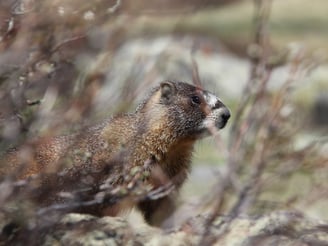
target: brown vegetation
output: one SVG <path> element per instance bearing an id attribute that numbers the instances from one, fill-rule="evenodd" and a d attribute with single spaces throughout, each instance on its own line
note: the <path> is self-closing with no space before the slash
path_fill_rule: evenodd
<path id="1" fill-rule="evenodd" d="M 270 42 L 270 33 L 268 22 L 271 1 L 255 0 L 254 39 L 249 49 L 251 68 L 247 85 L 233 112 L 235 117 L 227 140 L 215 134 L 218 152 L 223 153 L 226 167 L 217 177 L 218 183 L 208 195 L 204 194 L 192 208 L 178 221 L 180 210 L 165 222 L 176 230 L 166 236 L 181 233 L 196 240 L 194 244 L 210 245 L 214 243 L 230 245 L 226 241 L 246 214 L 251 229 L 253 221 L 268 221 L 257 234 L 246 236 L 245 243 L 259 245 L 264 242 L 285 242 L 291 240 L 302 245 L 327 244 L 327 222 L 307 223 L 307 219 L 298 213 L 278 213 L 278 219 L 271 220 L 270 211 L 297 209 L 305 213 L 314 202 L 327 202 L 327 168 L 328 158 L 324 148 L 328 141 L 324 137 L 298 147 L 297 142 L 305 127 L 303 119 L 290 97 L 299 79 L 305 76 L 317 65 L 315 60 L 305 57 L 302 49 L 292 50 L 288 55 L 276 56 L 276 51 Z M 103 112 L 99 113 L 95 109 L 97 97 L 108 81 L 108 73 L 115 62 L 115 54 L 128 38 L 132 36 L 128 27 L 136 16 L 124 14 L 124 8 L 120 9 L 120 1 L 100 1 L 76 5 L 75 1 L 8 1 L 0 2 L 0 102 L 1 152 L 24 143 L 29 139 L 40 136 L 46 139 L 67 133 L 83 131 L 85 127 L 103 116 Z M 0 214 L 1 242 L 5 244 L 23 241 L 27 244 L 42 244 L 49 235 L 58 243 L 66 240 L 60 237 L 69 226 L 83 234 L 101 227 L 104 220 L 93 218 L 88 222 L 62 222 L 70 216 L 67 211 L 77 210 L 82 212 L 102 203 L 112 204 L 147 199 L 156 200 L 175 192 L 171 182 L 154 190 L 139 184 L 151 163 L 146 161 L 142 167 L 125 171 L 124 180 L 131 185 L 112 188 L 110 179 L 104 182 L 98 177 L 112 170 L 107 167 L 88 173 L 76 171 L 71 175 L 67 173 L 45 174 L 21 180 L 15 178 L 23 169 L 2 177 L 0 185 Z M 118 97 L 108 98 L 105 114 L 125 111 L 148 88 L 159 70 L 146 68 L 141 55 L 134 70 L 148 69 L 142 83 L 137 85 L 133 83 L 139 72 L 133 71 L 124 75 L 124 82 L 119 86 L 110 84 Z M 288 77 L 276 91 L 268 90 L 269 80 L 274 72 L 282 66 L 289 67 Z M 111 238 L 113 230 L 128 241 L 139 242 L 140 232 L 131 232 L 129 224 L 122 231 L 106 228 L 106 235 Z M 42 203 L 48 197 L 58 197 L 66 201 L 62 204 Z M 122 166 L 123 156 L 117 156 L 110 167 Z M 201 80 L 196 68 L 194 64 L 194 80 Z M 320 236 L 316 238 L 310 237 L 309 232 Z M 288 193 L 292 188 L 298 192 Z M 161 66 L 161 62 L 155 61 L 156 65 Z M 50 232 L 59 232 L 55 236 Z"/>

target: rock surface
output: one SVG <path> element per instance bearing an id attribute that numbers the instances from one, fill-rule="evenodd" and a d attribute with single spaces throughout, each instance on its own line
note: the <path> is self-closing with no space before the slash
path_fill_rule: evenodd
<path id="1" fill-rule="evenodd" d="M 144 224 L 138 225 L 132 225 L 125 219 L 118 217 L 108 217 L 98 218 L 87 215 L 77 214 L 66 214 L 45 237 L 44 245 L 172 245 L 199 245 L 203 235 L 205 218 L 204 216 L 197 216 L 187 222 L 180 228 L 176 230 L 168 232 Z M 257 218 L 241 217 L 231 220 L 227 217 L 221 217 L 217 218 L 211 227 L 209 236 L 215 245 L 277 245 L 328 245 L 328 224 L 323 222 L 315 222 L 306 218 L 299 213 L 288 211 L 279 211 Z"/>

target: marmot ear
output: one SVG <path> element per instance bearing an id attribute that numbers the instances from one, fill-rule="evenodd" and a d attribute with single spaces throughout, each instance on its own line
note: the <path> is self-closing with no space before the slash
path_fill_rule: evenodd
<path id="1" fill-rule="evenodd" d="M 165 101 L 163 102 L 169 103 L 172 99 L 173 97 L 176 93 L 176 88 L 174 84 L 174 83 L 167 81 L 166 82 L 162 82 L 160 85 L 161 93 L 161 98 Z"/>

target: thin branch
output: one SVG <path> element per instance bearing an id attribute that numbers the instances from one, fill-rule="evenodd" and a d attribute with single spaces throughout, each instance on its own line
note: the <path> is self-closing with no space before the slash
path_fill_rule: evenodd
<path id="1" fill-rule="evenodd" d="M 78 35 L 71 38 L 67 38 L 69 39 L 64 40 L 58 44 L 52 49 L 50 53 L 51 53 L 51 54 L 56 52 L 63 47 L 63 46 L 75 41 L 85 38 L 87 36 L 84 34 L 80 35 Z"/>

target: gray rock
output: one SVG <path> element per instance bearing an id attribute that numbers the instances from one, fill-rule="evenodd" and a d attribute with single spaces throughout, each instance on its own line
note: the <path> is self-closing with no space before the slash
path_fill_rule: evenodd
<path id="1" fill-rule="evenodd" d="M 119 217 L 108 217 L 98 218 L 87 215 L 75 214 L 67 214 L 46 237 L 46 241 L 44 245 L 56 244 L 61 245 L 171 245 L 198 245 L 203 240 L 204 224 L 206 220 L 206 216 L 202 215 L 190 219 L 178 229 L 169 232 L 165 232 L 158 228 L 154 228 L 145 224 L 135 225 L 131 226 L 129 222 Z M 270 214 L 255 218 L 245 216 L 232 219 L 223 216 L 217 218 L 209 229 L 210 230 L 209 237 L 214 245 L 233 245 L 237 246 L 254 245 L 328 245 L 328 224 L 323 222 L 313 221 L 305 217 L 299 213 L 288 211 L 278 211 Z"/>

